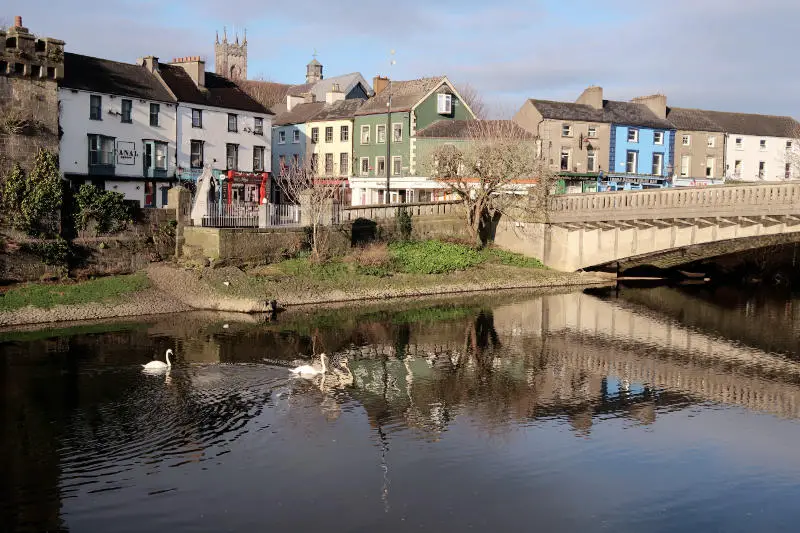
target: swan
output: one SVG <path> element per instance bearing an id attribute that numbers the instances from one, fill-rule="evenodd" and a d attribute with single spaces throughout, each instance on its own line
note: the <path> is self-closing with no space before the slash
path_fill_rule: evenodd
<path id="1" fill-rule="evenodd" d="M 141 366 L 145 369 L 150 370 L 155 370 L 168 369 L 172 367 L 169 357 L 175 353 L 170 349 L 166 349 L 166 363 L 156 360 L 150 362 Z"/>
<path id="2" fill-rule="evenodd" d="M 316 364 L 299 366 L 290 370 L 294 374 L 303 377 L 311 377 L 322 374 L 324 375 L 327 371 L 327 357 L 324 353 L 320 355 L 321 366 L 317 366 Z"/>

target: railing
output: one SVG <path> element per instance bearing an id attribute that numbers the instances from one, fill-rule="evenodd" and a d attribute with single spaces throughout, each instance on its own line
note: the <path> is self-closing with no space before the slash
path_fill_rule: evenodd
<path id="1" fill-rule="evenodd" d="M 411 216 L 440 216 L 456 214 L 456 209 L 463 203 L 459 201 L 451 201 L 447 202 L 421 203 L 413 203 L 382 205 L 356 206 L 344 206 L 339 209 L 339 220 L 342 222 L 352 221 L 360 218 L 372 220 L 387 219 L 391 219 L 396 218 L 400 210 L 405 209 Z"/>
<path id="2" fill-rule="evenodd" d="M 250 227 L 259 227 L 259 205 L 255 204 L 246 204 L 208 203 L 207 213 L 202 220 L 202 226 L 207 227 L 223 227 L 227 228 Z"/>
<path id="3" fill-rule="evenodd" d="M 299 205 L 287 204 L 266 204 L 266 226 L 299 226 L 301 223 L 301 211 Z"/>
<path id="4" fill-rule="evenodd" d="M 627 191 L 550 197 L 548 214 L 550 222 L 579 222 L 671 218 L 723 217 L 757 215 L 775 215 L 800 214 L 800 183 L 787 183 L 783 184 L 727 186 L 712 186 L 693 189 L 664 189 L 641 191 Z"/>

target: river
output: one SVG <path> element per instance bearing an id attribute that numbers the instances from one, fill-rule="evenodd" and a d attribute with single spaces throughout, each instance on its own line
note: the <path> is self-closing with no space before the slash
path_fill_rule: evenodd
<path id="1" fill-rule="evenodd" d="M 271 322 L 256 316 L 193 313 L 41 331 L 0 332 L 0 530 L 5 531 L 437 531 L 796 531 L 800 496 L 800 363 L 797 358 L 800 299 L 784 294 L 689 286 L 590 290 L 564 293 L 498 293 L 478 297 L 393 303 L 283 314 Z M 334 369 L 323 379 L 293 378 L 288 368 L 325 351 Z M 145 374 L 140 366 L 169 349 L 175 350 L 175 364 L 167 373 Z"/>

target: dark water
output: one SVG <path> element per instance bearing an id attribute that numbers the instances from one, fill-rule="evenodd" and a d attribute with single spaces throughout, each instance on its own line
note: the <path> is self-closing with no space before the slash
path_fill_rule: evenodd
<path id="1" fill-rule="evenodd" d="M 800 365 L 797 360 L 800 301 L 781 294 L 748 295 L 739 291 L 657 288 L 542 295 L 500 293 L 476 299 L 356 308 L 305 316 L 286 316 L 268 325 L 259 318 L 196 314 L 51 332 L 0 333 L 0 531 L 549 531 L 797 531 L 800 526 Z M 341 371 L 323 381 L 290 378 L 288 369 L 298 354 L 328 353 Z M 178 361 L 168 374 L 145 375 L 139 366 L 167 348 L 175 350 Z M 338 366 L 347 355 L 350 374 Z"/>

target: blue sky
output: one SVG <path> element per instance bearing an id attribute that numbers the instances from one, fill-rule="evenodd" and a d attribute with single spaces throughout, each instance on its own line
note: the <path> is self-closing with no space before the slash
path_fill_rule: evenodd
<path id="1" fill-rule="evenodd" d="M 249 77 L 300 84 L 315 48 L 328 76 L 359 70 L 368 80 L 380 73 L 398 80 L 445 73 L 457 84 L 471 83 L 498 114 L 512 113 L 529 97 L 573 101 L 588 84 L 602 85 L 607 99 L 622 99 L 658 92 L 667 94 L 669 105 L 800 116 L 800 69 L 796 68 L 797 34 L 800 29 L 800 3 L 796 0 L 674 0 L 659 3 L 624 0 L 514 0 L 496 3 L 471 0 L 405 1 L 306 0 L 300 4 L 259 0 L 103 0 L 4 0 L 0 22 L 10 23 L 15 15 L 23 15 L 24 25 L 37 34 L 65 39 L 69 51 L 124 61 L 151 54 L 166 60 L 176 56 L 203 55 L 213 64 L 214 33 L 227 25 L 229 37 L 247 27 L 249 48 Z M 395 49 L 396 65 L 389 70 L 389 51 Z"/>

